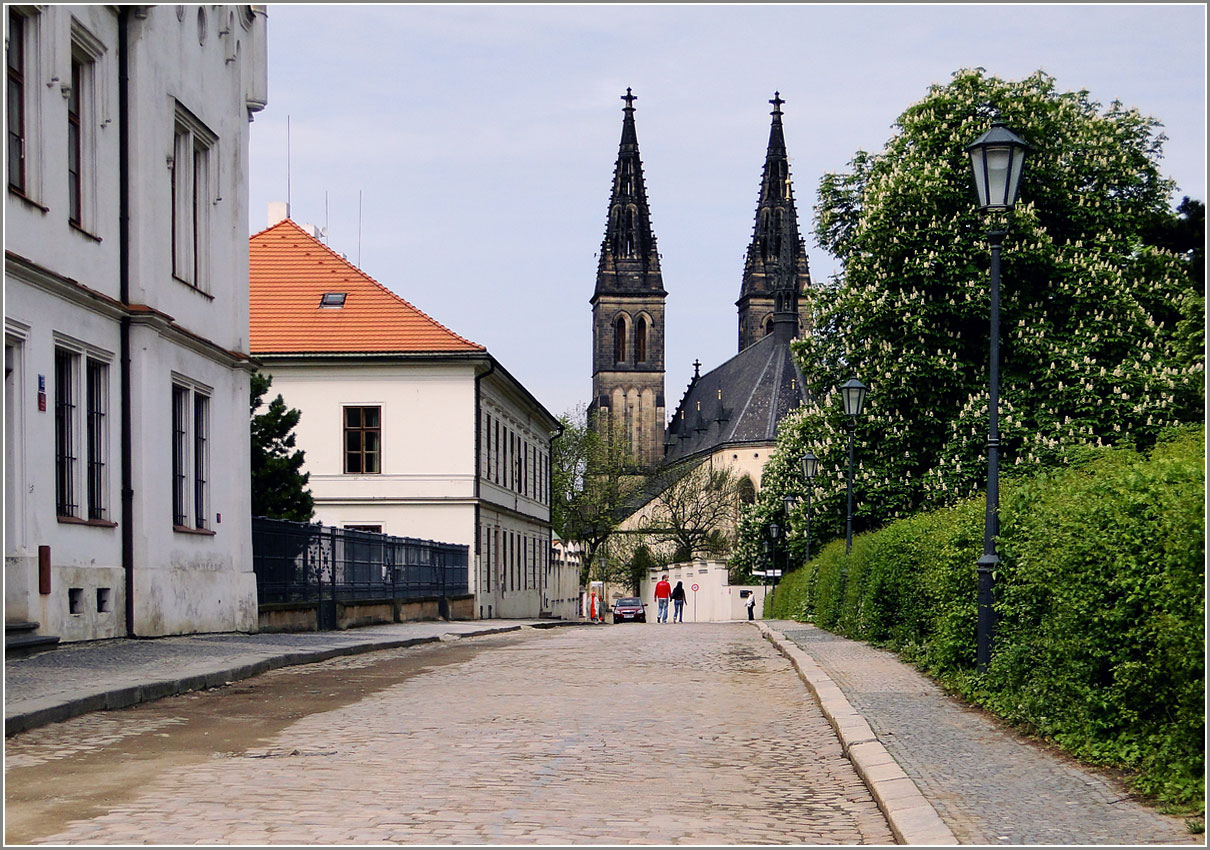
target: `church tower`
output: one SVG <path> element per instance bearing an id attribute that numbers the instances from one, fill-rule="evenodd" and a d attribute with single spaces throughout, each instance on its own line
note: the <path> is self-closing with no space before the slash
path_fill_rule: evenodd
<path id="1" fill-rule="evenodd" d="M 663 460 L 665 349 L 665 298 L 656 239 L 652 231 L 635 125 L 633 101 L 637 99 L 627 88 L 620 146 L 614 172 L 605 236 L 600 251 L 595 290 L 591 299 L 593 328 L 593 399 L 588 409 L 590 425 L 608 420 L 626 434 L 638 464 L 648 468 Z"/>
<path id="2" fill-rule="evenodd" d="M 771 130 L 763 173 L 752 241 L 747 252 L 738 308 L 739 352 L 777 329 L 796 338 L 807 330 L 807 306 L 800 297 L 810 281 L 806 251 L 799 233 L 782 124 L 781 106 L 784 102 L 775 91 Z"/>

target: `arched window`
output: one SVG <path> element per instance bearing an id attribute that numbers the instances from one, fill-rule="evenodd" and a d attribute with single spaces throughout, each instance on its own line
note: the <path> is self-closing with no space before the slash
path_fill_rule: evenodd
<path id="1" fill-rule="evenodd" d="M 755 491 L 755 487 L 750 477 L 746 475 L 737 483 L 737 494 L 740 502 L 746 505 L 754 504 L 756 495 Z"/>
<path id="2" fill-rule="evenodd" d="M 636 362 L 643 363 L 647 362 L 647 323 L 645 317 L 640 316 L 637 321 L 636 327 L 635 356 Z"/>
<path id="3" fill-rule="evenodd" d="M 619 316 L 615 323 L 615 362 L 620 363 L 625 362 L 626 358 L 626 324 L 624 316 Z"/>
<path id="4" fill-rule="evenodd" d="M 771 317 L 767 317 L 764 324 L 764 334 L 767 335 L 771 334 L 773 330 L 773 321 Z"/>

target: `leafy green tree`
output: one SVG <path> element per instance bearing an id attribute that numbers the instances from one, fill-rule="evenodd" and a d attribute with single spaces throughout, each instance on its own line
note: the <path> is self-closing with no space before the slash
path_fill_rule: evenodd
<path id="1" fill-rule="evenodd" d="M 895 133 L 880 153 L 857 152 L 847 173 L 824 175 L 816 215 L 816 237 L 842 264 L 842 274 L 807 293 L 814 318 L 813 334 L 794 344 L 811 400 L 784 421 L 778 453 L 766 468 L 761 496 L 747 521 L 747 534 L 766 525 L 786 489 L 803 487 L 794 469 L 807 447 L 820 458 L 812 527 L 816 541 L 843 534 L 848 432 L 836 387 L 855 374 L 870 387 L 865 414 L 857 421 L 856 530 L 981 492 L 986 474 L 989 291 L 987 231 L 1006 229 L 1002 261 L 1001 470 L 1067 463 L 1085 446 L 1131 442 L 1145 448 L 1169 425 L 1201 421 L 1204 415 L 1204 304 L 1187 256 L 1178 256 L 1154 233 L 1156 224 L 1172 217 L 1168 200 L 1175 186 L 1158 171 L 1164 138 L 1158 122 L 1116 101 L 1104 109 L 1084 92 L 1061 92 L 1043 71 L 1013 82 L 975 70 L 960 70 L 899 116 Z M 1033 146 L 1014 213 L 987 217 L 978 209 L 965 148 L 999 118 Z"/>
<path id="2" fill-rule="evenodd" d="M 287 408 L 280 393 L 270 402 L 264 412 L 258 413 L 272 382 L 271 375 L 258 372 L 252 374 L 250 383 L 252 515 L 305 522 L 309 522 L 313 516 L 314 500 L 307 486 L 309 474 L 301 471 L 305 453 L 295 449 L 296 438 L 293 432 L 301 416 L 300 410 Z"/>
<path id="3" fill-rule="evenodd" d="M 608 544 L 627 515 L 627 508 L 641 489 L 644 479 L 633 472 L 636 465 L 623 433 L 604 426 L 597 428 L 590 427 L 583 406 L 560 416 L 563 432 L 554 442 L 552 453 L 552 520 L 556 531 L 563 539 L 579 541 L 583 547 L 582 580 L 625 580 L 627 565 L 625 561 L 608 557 Z"/>

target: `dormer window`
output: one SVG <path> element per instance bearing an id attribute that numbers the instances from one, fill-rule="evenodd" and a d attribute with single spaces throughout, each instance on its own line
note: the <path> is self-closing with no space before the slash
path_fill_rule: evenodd
<path id="1" fill-rule="evenodd" d="M 340 308 L 344 306 L 346 298 L 346 293 L 342 292 L 331 292 L 323 294 L 321 298 L 320 308 Z"/>

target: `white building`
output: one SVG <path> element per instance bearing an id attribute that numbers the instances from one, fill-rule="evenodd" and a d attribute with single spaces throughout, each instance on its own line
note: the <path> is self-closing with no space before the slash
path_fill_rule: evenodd
<path id="1" fill-rule="evenodd" d="M 5 619 L 39 623 L 39 633 L 69 640 L 256 629 L 257 616 L 249 516 L 247 244 L 246 239 L 248 123 L 267 101 L 266 13 L 256 6 L 5 6 L 5 43 L 8 62 L 5 233 Z"/>
<path id="2" fill-rule="evenodd" d="M 479 617 L 532 617 L 552 613 L 552 599 L 562 599 L 563 588 L 549 588 L 551 545 L 550 506 L 550 446 L 559 422 L 485 348 L 450 331 L 359 270 L 294 221 L 284 217 L 251 238 L 251 351 L 273 380 L 268 396 L 281 393 L 287 406 L 303 412 L 295 433 L 316 505 L 315 519 L 325 524 L 470 546 L 470 584 Z M 271 217 L 287 214 L 284 205 L 271 205 Z"/>

